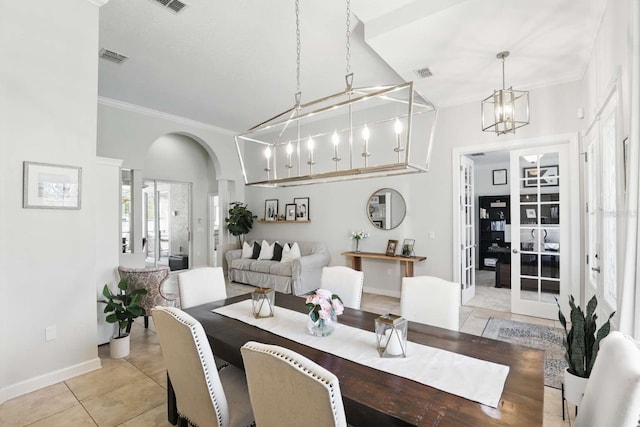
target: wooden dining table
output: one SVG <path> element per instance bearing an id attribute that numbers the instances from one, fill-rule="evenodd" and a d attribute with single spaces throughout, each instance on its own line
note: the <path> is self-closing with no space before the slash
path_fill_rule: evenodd
<path id="1" fill-rule="evenodd" d="M 214 313 L 210 310 L 251 298 L 250 293 L 190 308 L 185 310 L 202 324 L 215 355 L 238 367 L 244 368 L 240 349 L 248 340 L 286 347 L 312 360 L 338 376 L 348 423 L 357 426 L 543 426 L 544 352 L 539 350 L 436 327 L 410 322 L 408 336 L 410 341 L 472 357 L 509 366 L 510 369 L 498 407 L 494 408 L 439 390 L 405 378 L 371 368 L 304 345 L 240 321 Z M 346 308 L 339 318 L 339 323 L 374 332 L 374 321 L 379 314 Z M 306 314 L 304 299 L 291 295 L 276 293 L 276 317 L 278 306 Z M 168 399 L 169 421 L 175 424 L 177 417 L 174 392 L 168 378 Z"/>

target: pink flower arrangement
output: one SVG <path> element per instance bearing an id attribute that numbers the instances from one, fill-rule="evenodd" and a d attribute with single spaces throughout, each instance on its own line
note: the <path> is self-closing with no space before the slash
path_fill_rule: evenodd
<path id="1" fill-rule="evenodd" d="M 315 322 L 319 320 L 329 320 L 333 316 L 342 315 L 344 308 L 342 301 L 338 295 L 332 293 L 331 291 L 323 289 L 317 289 L 316 291 L 308 295 L 306 301 L 306 306 L 309 311 L 309 315 L 312 321 Z"/>

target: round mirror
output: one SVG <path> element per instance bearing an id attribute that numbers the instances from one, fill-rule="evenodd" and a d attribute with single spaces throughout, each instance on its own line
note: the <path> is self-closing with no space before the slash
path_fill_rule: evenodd
<path id="1" fill-rule="evenodd" d="M 384 188 L 378 190 L 372 194 L 368 200 L 366 209 L 369 220 L 376 228 L 383 230 L 390 230 L 399 226 L 405 218 L 406 210 L 405 200 L 399 192 L 393 189 L 388 188 Z"/>

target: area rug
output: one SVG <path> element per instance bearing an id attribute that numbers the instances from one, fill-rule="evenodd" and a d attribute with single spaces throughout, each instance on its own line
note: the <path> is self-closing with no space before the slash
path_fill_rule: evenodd
<path id="1" fill-rule="evenodd" d="M 556 328 L 491 317 L 488 322 L 482 334 L 485 337 L 542 350 L 545 352 L 545 370 L 544 368 L 545 385 L 555 388 L 560 389 L 563 378 L 563 373 L 567 366 L 564 356 L 564 350 L 563 343 L 564 332 L 561 328 Z"/>

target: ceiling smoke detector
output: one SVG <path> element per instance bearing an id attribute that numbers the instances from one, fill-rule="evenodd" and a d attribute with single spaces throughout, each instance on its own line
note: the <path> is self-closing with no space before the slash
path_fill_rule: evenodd
<path id="1" fill-rule="evenodd" d="M 424 67 L 419 69 L 414 70 L 414 73 L 421 79 L 423 79 L 429 77 L 433 75 L 429 68 L 428 67 Z"/>
<path id="2" fill-rule="evenodd" d="M 157 4 L 158 4 L 177 13 L 181 12 L 187 5 L 187 4 L 179 0 L 151 0 L 153 1 Z"/>
<path id="3" fill-rule="evenodd" d="M 117 64 L 121 64 L 123 62 L 128 59 L 128 57 L 119 53 L 103 48 L 99 51 L 99 57 L 103 59 L 108 60 Z"/>

